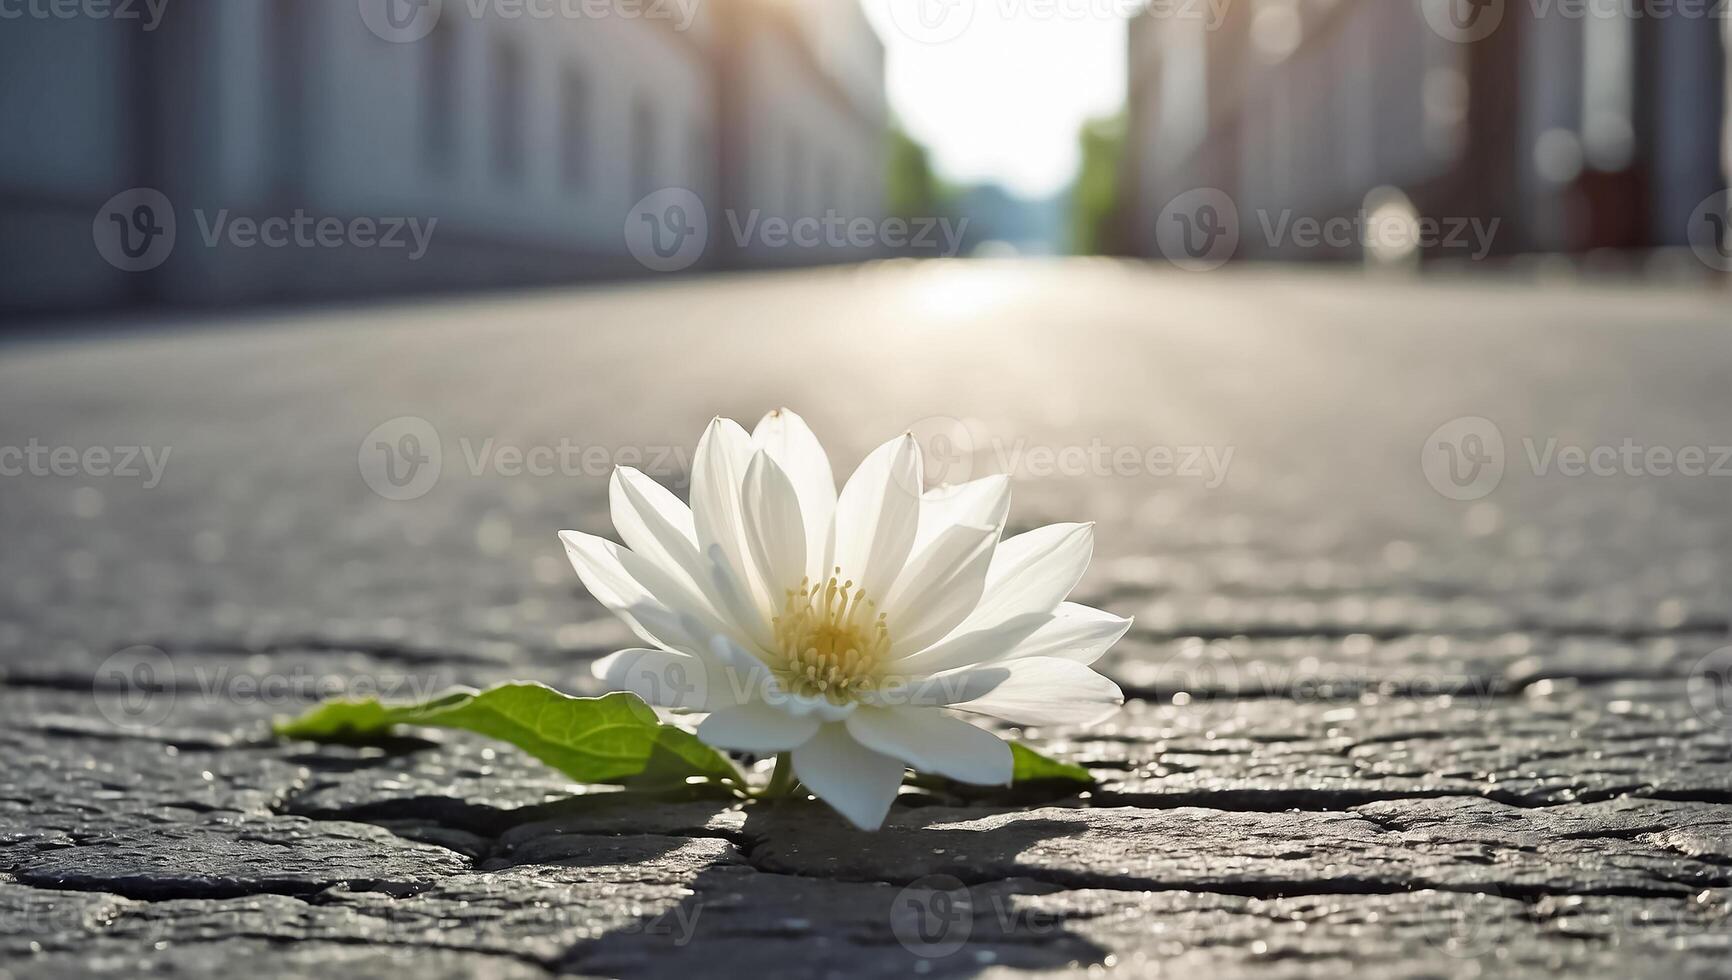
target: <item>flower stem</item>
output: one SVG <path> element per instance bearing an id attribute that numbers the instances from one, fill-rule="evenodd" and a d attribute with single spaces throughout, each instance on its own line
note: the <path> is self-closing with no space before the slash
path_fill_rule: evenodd
<path id="1" fill-rule="evenodd" d="M 790 753 L 784 752 L 778 754 L 776 764 L 771 778 L 767 786 L 757 796 L 761 799 L 780 799 L 791 795 L 796 785 Z"/>

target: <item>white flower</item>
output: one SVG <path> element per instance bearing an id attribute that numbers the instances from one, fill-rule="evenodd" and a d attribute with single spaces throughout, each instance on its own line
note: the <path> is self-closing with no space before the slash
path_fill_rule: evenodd
<path id="1" fill-rule="evenodd" d="M 769 413 L 750 436 L 734 421 L 717 418 L 702 436 L 694 459 L 690 508 L 639 471 L 620 467 L 611 482 L 611 512 L 625 546 L 570 530 L 560 536 L 583 584 L 649 645 L 609 655 L 594 666 L 598 677 L 664 707 L 709 712 L 696 734 L 711 747 L 763 754 L 791 753 L 793 772 L 803 786 L 864 830 L 880 826 L 908 767 L 972 784 L 1007 785 L 1013 776 L 1010 747 L 995 735 L 953 716 L 951 709 L 1022 725 L 1088 725 L 1110 716 L 1123 701 L 1119 688 L 1089 667 L 1128 630 L 1131 621 L 1064 600 L 1086 570 L 1093 548 L 1092 524 L 1055 524 L 1000 541 L 1009 506 L 1009 480 L 999 475 L 922 494 L 921 453 L 911 434 L 891 441 L 871 453 L 837 495 L 828 457 L 803 419 L 784 409 Z"/>

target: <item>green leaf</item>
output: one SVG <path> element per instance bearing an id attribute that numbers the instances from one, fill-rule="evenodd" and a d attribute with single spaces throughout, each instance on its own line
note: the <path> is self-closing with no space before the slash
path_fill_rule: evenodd
<path id="1" fill-rule="evenodd" d="M 387 705 L 375 699 L 328 702 L 276 727 L 279 736 L 320 741 L 356 740 L 385 735 L 398 724 L 465 730 L 510 743 L 576 781 L 649 787 L 682 785 L 692 777 L 739 784 L 739 773 L 727 758 L 676 726 L 661 724 L 652 709 L 636 695 L 620 692 L 596 698 L 570 697 L 538 683 L 505 684 L 483 691 L 459 690 L 419 704 Z"/>
<path id="2" fill-rule="evenodd" d="M 1012 743 L 1013 766 L 1013 785 L 1032 783 L 1071 782 L 1086 785 L 1094 783 L 1093 775 L 1085 768 L 1056 760 L 1035 751 L 1020 743 Z"/>

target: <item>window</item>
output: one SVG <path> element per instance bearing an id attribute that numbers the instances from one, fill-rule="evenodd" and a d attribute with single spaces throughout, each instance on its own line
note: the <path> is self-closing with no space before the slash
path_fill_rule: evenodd
<path id="1" fill-rule="evenodd" d="M 513 181 L 521 177 L 523 170 L 524 64 L 518 44 L 502 36 L 495 41 L 493 109 L 495 167 L 502 176 Z"/>
<path id="2" fill-rule="evenodd" d="M 796 134 L 791 134 L 787 146 L 786 170 L 784 184 L 784 216 L 791 218 L 799 216 L 803 203 L 803 180 L 805 163 L 803 151 Z"/>
<path id="3" fill-rule="evenodd" d="M 454 168 L 456 149 L 456 126 L 458 106 L 456 38 L 450 19 L 441 19 L 428 39 L 427 49 L 429 53 L 425 91 L 423 130 L 425 141 L 425 157 L 431 169 L 438 173 L 449 174 Z"/>
<path id="4" fill-rule="evenodd" d="M 1583 76 L 1582 141 L 1587 163 L 1596 170 L 1614 172 L 1630 167 L 1635 152 L 1634 114 L 1635 92 L 1636 30 L 1629 13 L 1621 13 L 1611 16 L 1591 16 L 1583 22 Z"/>
<path id="5" fill-rule="evenodd" d="M 263 54 L 267 68 L 268 97 L 273 118 L 267 125 L 273 143 L 270 163 L 273 192 L 291 197 L 299 192 L 306 168 L 306 104 L 305 100 L 307 55 L 306 11 L 297 0 L 277 0 L 268 10 L 269 17 L 264 36 L 266 48 Z"/>
<path id="6" fill-rule="evenodd" d="M 566 187 L 575 189 L 583 187 L 589 179 L 588 132 L 588 92 L 582 72 L 574 67 L 565 71 L 562 86 L 562 128 L 563 174 Z"/>
<path id="7" fill-rule="evenodd" d="M 686 164 L 688 175 L 688 186 L 696 192 L 701 192 L 701 188 L 707 186 L 712 174 L 710 167 L 715 159 L 714 141 L 707 125 L 701 121 L 695 121 L 690 132 L 690 149 Z"/>
<path id="8" fill-rule="evenodd" d="M 640 100 L 635 105 L 633 123 L 632 179 L 634 183 L 634 200 L 643 198 L 657 189 L 656 176 L 656 139 L 654 114 L 647 102 Z"/>

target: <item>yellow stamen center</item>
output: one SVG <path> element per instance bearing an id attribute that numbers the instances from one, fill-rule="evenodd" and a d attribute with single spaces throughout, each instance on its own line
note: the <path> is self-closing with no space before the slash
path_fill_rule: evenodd
<path id="1" fill-rule="evenodd" d="M 772 619 L 775 647 L 779 660 L 774 672 L 789 691 L 811 697 L 823 697 L 838 704 L 851 702 L 877 685 L 891 645 L 884 613 L 876 613 L 876 603 L 850 580 L 842 580 L 839 566 L 828 580 L 815 588 L 804 578 L 798 589 L 787 589 L 782 614 Z"/>

